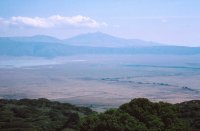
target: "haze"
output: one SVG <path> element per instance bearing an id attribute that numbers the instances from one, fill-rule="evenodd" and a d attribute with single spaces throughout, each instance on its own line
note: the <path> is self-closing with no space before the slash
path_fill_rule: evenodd
<path id="1" fill-rule="evenodd" d="M 11 0 L 0 0 L 0 7 L 0 98 L 5 99 L 38 98 L 45 98 L 53 100 L 91 107 L 95 110 L 102 111 L 111 107 L 116 107 L 131 100 L 131 99 L 144 97 L 154 101 L 161 101 L 173 103 L 200 99 L 200 26 L 200 1 L 196 0 L 101 0 L 97 1 L 87 0 Z"/>
<path id="2" fill-rule="evenodd" d="M 98 31 L 119 37 L 133 39 L 139 39 L 147 41 L 152 41 L 160 43 L 168 43 L 172 45 L 197 46 L 200 46 L 200 25 L 199 27 L 200 19 L 200 1 L 196 0 L 189 1 L 187 0 L 155 0 L 151 1 L 147 0 L 103 0 L 99 1 L 85 0 L 84 1 L 80 0 L 64 0 L 60 1 L 38 0 L 1 0 L 0 7 L 0 36 L 32 36 L 37 34 L 54 36 L 55 37 L 65 39 L 79 34 Z"/>

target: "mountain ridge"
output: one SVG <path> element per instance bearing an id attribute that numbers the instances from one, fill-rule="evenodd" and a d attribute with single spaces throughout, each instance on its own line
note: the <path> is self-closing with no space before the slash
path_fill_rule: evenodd
<path id="1" fill-rule="evenodd" d="M 193 55 L 200 54 L 200 47 L 193 47 L 179 46 L 165 45 L 148 42 L 137 40 L 129 40 L 112 36 L 102 33 L 97 32 L 97 33 L 84 34 L 78 36 L 72 37 L 66 40 L 60 40 L 56 38 L 48 36 L 40 35 L 33 36 L 29 37 L 0 37 L 0 56 L 36 56 L 47 57 L 66 56 L 70 55 L 91 54 L 115 54 L 119 55 L 123 54 L 127 54 L 131 55 L 136 54 L 153 54 L 158 55 L 162 54 L 173 55 Z"/>
<path id="2" fill-rule="evenodd" d="M 65 41 L 72 45 L 76 45 L 80 46 L 80 45 L 84 46 L 101 47 L 130 47 L 151 46 L 162 45 L 162 44 L 154 42 L 142 41 L 144 40 L 136 39 L 127 39 L 119 37 L 114 36 L 100 32 L 93 32 L 95 33 L 90 33 L 82 34 L 66 39 L 63 40 Z"/>
<path id="3" fill-rule="evenodd" d="M 44 35 L 39 35 L 41 34 L 30 36 L 18 36 L 4 37 L 0 37 L 0 39 L 7 39 L 15 41 L 26 42 L 43 42 L 58 43 L 69 44 L 75 46 L 83 46 L 102 47 L 138 47 L 143 46 L 141 47 L 152 46 L 158 46 L 165 45 L 157 42 L 147 41 L 146 41 L 138 39 L 128 39 L 115 36 L 100 32 L 95 32 L 93 33 L 85 33 L 81 34 L 68 38 L 64 39 L 60 39 L 52 36 Z"/>
<path id="4" fill-rule="evenodd" d="M 62 40 L 56 38 L 51 36 L 45 35 L 35 35 L 31 36 L 18 36 L 4 37 L 0 37 L 0 39 L 9 40 L 23 42 L 46 42 L 53 43 L 57 42 L 58 43 L 62 43 Z"/>

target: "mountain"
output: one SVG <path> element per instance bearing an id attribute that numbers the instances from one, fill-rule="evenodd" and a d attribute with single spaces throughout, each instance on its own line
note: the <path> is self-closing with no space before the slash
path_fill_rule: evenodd
<path id="1" fill-rule="evenodd" d="M 98 32 L 94 33 L 91 33 L 83 34 L 67 39 L 63 40 L 69 44 L 76 46 L 83 46 L 100 47 L 136 47 L 157 46 L 162 44 L 157 43 L 144 41 L 137 39 L 126 39 L 113 36 L 104 33 Z"/>
<path id="2" fill-rule="evenodd" d="M 0 38 L 0 56 L 36 56 L 51 57 L 55 56 L 68 55 L 72 53 L 72 52 L 69 46 L 67 45 L 62 44 L 58 43 L 48 42 L 34 42 L 34 40 L 32 41 L 28 38 L 22 39 L 22 37 L 18 38 Z"/>
<path id="3" fill-rule="evenodd" d="M 147 42 L 140 40 L 129 40 L 112 36 L 98 32 L 96 33 L 92 33 L 79 35 L 68 39 L 62 40 L 53 37 L 40 35 L 29 37 L 0 37 L 0 56 L 32 56 L 49 57 L 64 56 L 69 55 L 92 54 L 113 54 L 117 55 L 126 54 L 130 55 L 137 54 L 159 54 L 182 55 L 189 55 L 200 54 L 200 47 L 171 46 L 163 45 L 157 43 Z"/>
<path id="4" fill-rule="evenodd" d="M 24 37 L 26 36 L 18 37 L 0 37 L 0 39 L 9 40 L 20 42 L 42 42 L 57 43 L 62 43 L 62 40 L 60 40 L 56 38 L 50 36 L 42 35 L 34 35 L 36 36 L 32 36 Z"/>

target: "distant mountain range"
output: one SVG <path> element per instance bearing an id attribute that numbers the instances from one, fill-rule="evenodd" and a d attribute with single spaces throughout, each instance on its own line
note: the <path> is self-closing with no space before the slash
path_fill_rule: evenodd
<path id="1" fill-rule="evenodd" d="M 116 37 L 99 32 L 93 33 L 83 34 L 70 38 L 62 40 L 53 37 L 41 35 L 38 35 L 30 37 L 0 37 L 0 56 L 36 56 L 49 57 L 69 55 L 80 54 L 168 54 L 185 55 L 200 54 L 200 47 L 195 47 L 175 46 L 171 46 L 158 43 L 145 41 L 134 39 L 125 39 Z"/>
<path id="2" fill-rule="evenodd" d="M 79 46 L 84 46 L 101 47 L 137 47 L 156 46 L 161 45 L 163 44 L 157 43 L 144 41 L 137 39 L 127 39 L 116 37 L 106 34 L 99 32 L 94 33 L 83 34 L 67 39 L 63 40 L 69 44 Z"/>
<path id="3" fill-rule="evenodd" d="M 62 43 L 62 40 L 60 40 L 56 38 L 50 36 L 40 35 L 34 35 L 36 36 L 24 37 L 26 36 L 22 37 L 0 37 L 0 41 L 2 39 L 6 40 L 10 40 L 20 42 L 42 42 L 57 43 Z"/>

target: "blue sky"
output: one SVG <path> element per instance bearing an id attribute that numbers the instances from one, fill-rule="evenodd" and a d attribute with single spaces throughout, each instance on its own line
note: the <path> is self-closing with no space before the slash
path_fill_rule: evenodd
<path id="1" fill-rule="evenodd" d="M 94 32 L 98 31 L 125 38 L 140 39 L 149 41 L 153 41 L 178 45 L 196 46 L 200 46 L 200 0 L 94 0 L 23 0 L 0 0 L 0 36 L 23 36 L 40 34 L 54 36 L 60 38 L 67 38 L 82 33 Z"/>

